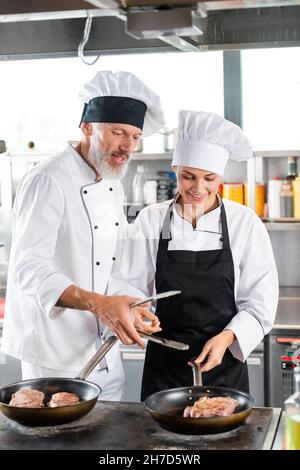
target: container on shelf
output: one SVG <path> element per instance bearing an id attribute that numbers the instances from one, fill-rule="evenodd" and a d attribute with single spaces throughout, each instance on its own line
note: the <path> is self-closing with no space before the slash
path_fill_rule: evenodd
<path id="1" fill-rule="evenodd" d="M 5 153 L 7 149 L 6 146 L 6 142 L 4 140 L 0 140 L 0 153 Z"/>
<path id="2" fill-rule="evenodd" d="M 0 319 L 4 318 L 5 302 L 5 298 L 0 297 Z"/>
<path id="3" fill-rule="evenodd" d="M 144 165 L 138 165 L 137 168 L 137 172 L 134 177 L 133 182 L 132 188 L 133 196 L 133 202 L 136 203 L 143 204 L 144 200 L 144 189 L 143 191 L 145 180 L 146 182 L 146 177 L 145 172 Z"/>
<path id="4" fill-rule="evenodd" d="M 266 214 L 264 212 L 265 202 L 265 185 L 261 183 L 257 183 L 255 187 L 255 210 L 256 214 L 260 217 L 262 217 Z M 248 186 L 246 182 L 244 185 L 244 203 L 247 207 L 248 205 Z"/>
<path id="5" fill-rule="evenodd" d="M 268 180 L 268 216 L 271 218 L 280 218 L 280 193 L 282 184 L 282 180 L 278 179 Z"/>
<path id="6" fill-rule="evenodd" d="M 168 178 L 158 178 L 157 181 L 157 202 L 161 202 L 165 201 L 169 199 L 169 182 Z"/>
<path id="7" fill-rule="evenodd" d="M 288 159 L 288 164 L 286 180 L 295 180 L 297 173 L 297 162 L 296 157 L 292 156 L 289 156 Z"/>
<path id="8" fill-rule="evenodd" d="M 144 204 L 147 205 L 153 204 L 157 202 L 157 181 L 154 179 L 149 180 L 145 181 L 143 189 L 144 197 Z"/>
<path id="9" fill-rule="evenodd" d="M 293 217 L 293 191 L 292 182 L 288 180 L 284 180 L 282 183 L 280 194 L 280 216 L 283 217 Z"/>
<path id="10" fill-rule="evenodd" d="M 174 172 L 169 172 L 169 198 L 171 199 L 175 197 L 178 191 L 177 184 L 177 180 L 176 173 Z"/>
<path id="11" fill-rule="evenodd" d="M 166 152 L 172 152 L 174 149 L 175 141 L 177 130 L 176 128 L 168 128 L 164 127 L 160 132 L 163 136 L 163 140 L 164 144 L 163 144 L 165 153 Z"/>
<path id="12" fill-rule="evenodd" d="M 134 150 L 134 152 L 139 152 L 139 153 L 143 151 L 143 140 L 141 139 L 140 138 Z"/>
<path id="13" fill-rule="evenodd" d="M 239 203 L 242 204 L 244 203 L 244 192 L 243 183 L 223 183 L 222 194 L 223 198 L 231 200 Z"/>
<path id="14" fill-rule="evenodd" d="M 294 194 L 294 200 L 293 198 L 294 206 L 294 217 L 300 219 L 300 176 L 296 177 L 293 184 Z"/>

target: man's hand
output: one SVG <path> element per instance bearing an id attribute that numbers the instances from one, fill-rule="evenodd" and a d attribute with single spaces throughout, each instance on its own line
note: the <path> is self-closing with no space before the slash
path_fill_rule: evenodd
<path id="1" fill-rule="evenodd" d="M 201 372 L 205 372 L 211 370 L 216 366 L 221 364 L 224 355 L 227 348 L 233 343 L 235 339 L 235 335 L 232 331 L 228 329 L 215 336 L 206 342 L 200 355 L 195 359 L 195 363 L 199 364 L 203 362 L 207 355 L 208 359 L 204 365 L 200 367 Z"/>
<path id="2" fill-rule="evenodd" d="M 131 344 L 135 343 L 139 344 L 141 348 L 144 348 L 144 343 L 140 335 L 138 334 L 137 329 L 141 330 L 143 332 L 150 334 L 161 330 L 159 326 L 160 323 L 156 315 L 153 314 L 146 310 L 147 304 L 143 307 L 135 307 L 131 309 L 128 307 L 141 299 L 127 296 L 97 296 L 101 298 L 95 302 L 96 298 L 92 299 L 94 304 L 92 312 L 99 316 L 102 322 L 109 326 L 117 335 L 124 344 Z M 146 323 L 143 319 L 151 320 L 151 323 Z"/>
<path id="3" fill-rule="evenodd" d="M 141 348 L 145 348 L 143 340 L 136 330 L 138 329 L 149 334 L 160 331 L 159 322 L 157 316 L 147 311 L 145 307 L 149 306 L 149 303 L 144 305 L 144 307 L 135 307 L 130 310 L 129 306 L 142 299 L 126 296 L 107 296 L 84 290 L 75 285 L 70 285 L 62 294 L 55 305 L 65 308 L 83 310 L 87 310 L 97 315 L 103 323 L 104 323 L 117 334 L 118 338 L 125 344 L 130 344 L 137 343 Z M 144 318 L 151 321 L 151 323 L 143 321 Z"/>

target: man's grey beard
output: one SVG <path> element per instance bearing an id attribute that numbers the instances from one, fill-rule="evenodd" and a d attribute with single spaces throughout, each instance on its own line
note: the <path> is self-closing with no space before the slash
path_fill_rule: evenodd
<path id="1" fill-rule="evenodd" d="M 98 138 L 97 134 L 92 136 L 90 146 L 88 153 L 88 159 L 90 163 L 94 166 L 103 179 L 122 179 L 125 175 L 128 169 L 129 159 L 122 166 L 120 170 L 118 167 L 113 167 L 109 164 L 108 160 L 111 155 L 110 153 L 101 152 Z M 114 154 L 118 154 L 116 151 Z"/>

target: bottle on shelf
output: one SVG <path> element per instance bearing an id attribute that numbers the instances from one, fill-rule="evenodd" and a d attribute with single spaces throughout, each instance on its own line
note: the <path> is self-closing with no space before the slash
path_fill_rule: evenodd
<path id="1" fill-rule="evenodd" d="M 268 183 L 268 216 L 271 218 L 280 218 L 281 215 L 280 210 L 280 195 L 282 184 L 282 180 L 278 178 L 274 178 L 276 179 L 269 180 Z"/>
<path id="2" fill-rule="evenodd" d="M 3 140 L 0 140 L 0 153 L 5 153 L 7 149 L 6 144 L 7 143 Z"/>
<path id="3" fill-rule="evenodd" d="M 139 153 L 143 151 L 143 142 L 142 138 L 140 138 L 134 150 L 135 153 Z"/>
<path id="4" fill-rule="evenodd" d="M 169 181 L 170 179 L 169 186 L 169 198 L 171 199 L 175 197 L 177 193 L 177 182 L 176 173 L 174 172 L 169 172 Z"/>
<path id="5" fill-rule="evenodd" d="M 158 177 L 157 184 L 157 200 L 158 202 L 167 201 L 165 200 L 171 199 L 175 197 L 177 193 L 177 182 L 176 173 L 172 171 L 158 171 L 159 179 Z"/>
<path id="6" fill-rule="evenodd" d="M 291 181 L 295 180 L 297 173 L 297 162 L 296 157 L 292 156 L 289 156 L 288 159 L 288 163 L 287 174 L 286 179 Z"/>
<path id="7" fill-rule="evenodd" d="M 294 213 L 293 212 L 293 189 L 291 181 L 287 180 L 283 180 L 280 192 L 280 216 L 285 218 L 290 217 L 288 218 L 293 217 Z"/>
<path id="8" fill-rule="evenodd" d="M 300 219 L 300 175 L 298 175 L 293 182 L 294 196 L 294 201 L 293 199 L 294 205 L 294 217 Z"/>
<path id="9" fill-rule="evenodd" d="M 285 445 L 287 450 L 300 450 L 300 364 L 299 362 L 293 370 L 293 384 L 294 392 L 284 403 L 285 415 Z M 294 352 L 295 357 L 299 357 L 296 353 L 300 354 L 300 348 Z"/>
<path id="10" fill-rule="evenodd" d="M 231 200 L 240 203 L 240 204 L 244 204 L 244 187 L 243 183 L 223 183 L 222 194 L 223 198 Z"/>
<path id="11" fill-rule="evenodd" d="M 144 193 L 144 204 L 147 205 L 153 204 L 157 202 L 157 181 L 154 179 L 149 179 L 145 181 L 143 189 Z"/>
<path id="12" fill-rule="evenodd" d="M 143 191 L 145 180 L 146 182 L 146 177 L 144 167 L 144 165 L 138 165 L 137 168 L 137 172 L 134 177 L 133 182 L 132 188 L 133 192 L 133 202 L 136 203 L 143 204 L 144 202 L 144 189 Z"/>
<path id="13" fill-rule="evenodd" d="M 259 217 L 264 217 L 265 213 L 265 185 L 262 183 L 256 183 L 255 188 L 255 211 Z M 244 182 L 244 203 L 247 207 L 248 205 L 248 184 Z"/>
<path id="14" fill-rule="evenodd" d="M 158 172 L 160 176 L 159 177 L 157 180 L 157 202 L 161 202 L 165 201 L 169 199 L 169 181 L 167 177 L 163 177 L 160 173 L 162 173 L 163 172 Z"/>

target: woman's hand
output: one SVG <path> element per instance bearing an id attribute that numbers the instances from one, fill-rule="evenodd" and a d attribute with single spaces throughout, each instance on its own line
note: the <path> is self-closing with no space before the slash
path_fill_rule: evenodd
<path id="1" fill-rule="evenodd" d="M 200 367 L 201 372 L 206 372 L 221 364 L 224 355 L 226 350 L 234 341 L 236 339 L 234 333 L 229 329 L 223 331 L 206 342 L 201 353 L 195 360 L 195 364 L 201 364 L 208 355 L 208 360 L 204 365 Z"/>

